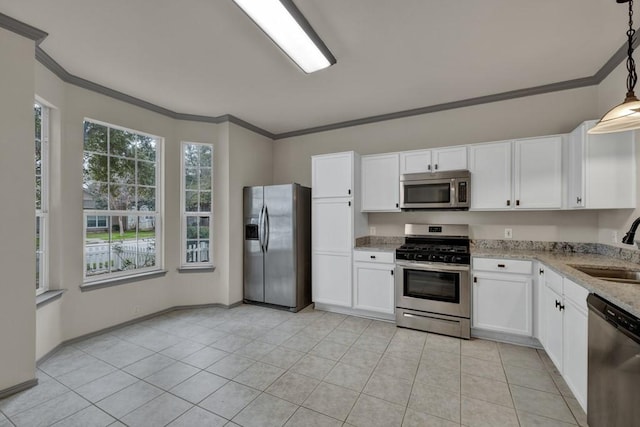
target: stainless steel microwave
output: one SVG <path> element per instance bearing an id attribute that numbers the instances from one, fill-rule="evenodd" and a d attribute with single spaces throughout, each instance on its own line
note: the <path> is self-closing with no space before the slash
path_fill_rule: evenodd
<path id="1" fill-rule="evenodd" d="M 400 178 L 400 207 L 404 210 L 424 210 L 428 209 L 451 210 L 468 210 L 470 205 L 470 173 L 467 169 L 443 172 L 429 173 L 403 174 Z"/>

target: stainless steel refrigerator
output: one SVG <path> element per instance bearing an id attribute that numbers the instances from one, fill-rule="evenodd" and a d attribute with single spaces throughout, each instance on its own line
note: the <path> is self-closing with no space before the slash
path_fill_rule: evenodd
<path id="1" fill-rule="evenodd" d="M 244 187 L 244 301 L 255 302 L 281 306 L 295 312 L 311 304 L 311 189 L 297 184 Z"/>

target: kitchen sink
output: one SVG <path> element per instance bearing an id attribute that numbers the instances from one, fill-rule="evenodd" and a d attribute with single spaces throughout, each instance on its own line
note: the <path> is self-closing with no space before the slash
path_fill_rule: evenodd
<path id="1" fill-rule="evenodd" d="M 613 282 L 627 283 L 640 284 L 640 271 L 638 271 L 620 268 L 603 268 L 572 265 L 573 268 L 595 278 L 602 280 Z"/>

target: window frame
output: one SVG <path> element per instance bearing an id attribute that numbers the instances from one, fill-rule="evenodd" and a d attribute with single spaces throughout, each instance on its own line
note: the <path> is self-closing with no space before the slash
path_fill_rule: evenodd
<path id="1" fill-rule="evenodd" d="M 180 255 L 180 270 L 197 269 L 207 269 L 214 268 L 214 246 L 213 242 L 214 220 L 213 210 L 214 204 L 214 175 L 215 153 L 215 147 L 213 143 L 208 143 L 188 141 L 182 141 L 180 147 L 180 220 L 181 224 Z M 200 211 L 187 211 L 185 194 L 187 190 L 186 183 L 185 147 L 189 145 L 206 146 L 211 149 L 211 172 L 210 177 L 211 207 L 208 212 Z M 209 236 L 208 257 L 209 261 L 205 262 L 187 262 L 187 216 L 209 217 Z"/>
<path id="2" fill-rule="evenodd" d="M 39 249 L 36 245 L 36 265 L 38 277 L 36 281 L 36 296 L 40 295 L 49 290 L 49 202 L 50 168 L 50 124 L 51 108 L 46 105 L 42 102 L 35 100 L 34 104 L 40 107 L 41 114 L 40 119 L 40 184 L 40 209 L 35 208 L 35 217 L 38 222 L 39 232 Z M 35 163 L 34 165 L 34 175 L 35 173 Z M 34 178 L 34 187 L 36 182 Z M 39 260 L 38 253 L 40 254 Z"/>
<path id="3" fill-rule="evenodd" d="M 105 153 L 97 153 L 108 157 L 131 159 L 131 158 L 110 154 L 108 147 L 110 136 L 109 128 L 151 138 L 156 141 L 155 160 L 155 211 L 131 210 L 118 210 L 82 209 L 83 217 L 82 225 L 83 241 L 83 284 L 88 286 L 120 279 L 126 279 L 130 277 L 143 276 L 151 273 L 164 271 L 164 248 L 163 241 L 164 229 L 163 225 L 164 211 L 163 197 L 164 185 L 164 170 L 163 166 L 164 152 L 164 138 L 153 134 L 85 117 L 83 121 L 83 157 L 85 152 L 84 145 L 84 122 L 89 122 L 107 128 L 107 147 Z M 122 217 L 137 217 L 136 231 L 138 231 L 140 218 L 149 217 L 155 217 L 155 266 L 91 275 L 87 275 L 87 252 L 86 247 L 87 230 L 92 228 L 87 227 L 87 219 L 92 216 L 96 217 L 96 226 L 99 217 L 105 216 L 107 220 L 106 226 L 108 233 L 112 232 L 111 222 L 113 218 Z M 108 244 L 111 251 L 112 240 Z M 138 161 L 137 156 L 134 160 Z"/>

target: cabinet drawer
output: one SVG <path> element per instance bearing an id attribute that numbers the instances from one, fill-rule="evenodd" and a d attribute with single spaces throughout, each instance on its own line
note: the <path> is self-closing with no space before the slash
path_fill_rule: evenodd
<path id="1" fill-rule="evenodd" d="M 354 250 L 354 261 L 359 262 L 369 262 L 384 263 L 393 264 L 395 252 L 385 251 L 357 250 Z"/>
<path id="2" fill-rule="evenodd" d="M 554 271 L 550 269 L 545 267 L 544 270 L 544 277 L 545 285 L 554 291 L 557 295 L 562 296 L 563 294 L 563 277 Z"/>
<path id="3" fill-rule="evenodd" d="M 576 304 L 579 308 L 583 310 L 586 315 L 587 312 L 587 306 L 586 299 L 589 293 L 589 291 L 583 287 L 570 280 L 571 279 L 564 278 L 564 296 L 571 301 Z"/>
<path id="4" fill-rule="evenodd" d="M 516 260 L 510 260 L 486 258 L 473 258 L 473 270 L 478 271 L 506 272 L 514 274 L 532 274 L 532 261 Z"/>

